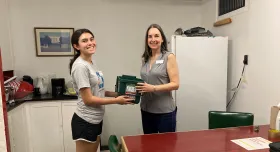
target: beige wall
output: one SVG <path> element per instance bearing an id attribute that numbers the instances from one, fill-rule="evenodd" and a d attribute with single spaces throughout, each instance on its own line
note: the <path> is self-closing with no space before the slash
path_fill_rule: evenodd
<path id="1" fill-rule="evenodd" d="M 216 0 L 209 0 L 202 5 L 202 25 L 212 30 L 216 35 L 229 36 L 230 41 L 229 50 L 229 70 L 228 85 L 229 89 L 236 87 L 237 84 L 241 75 L 243 64 L 243 56 L 248 53 L 249 57 L 249 64 L 246 69 L 245 74 L 246 83 L 243 83 L 237 95 L 235 100 L 230 108 L 231 111 L 241 111 L 254 113 L 255 117 L 255 124 L 268 124 L 270 120 L 270 106 L 277 105 L 280 101 L 279 91 L 280 89 L 280 73 L 279 69 L 280 61 L 280 51 L 279 39 L 280 31 L 278 30 L 280 26 L 280 21 L 277 17 L 280 12 L 279 8 L 280 2 L 279 0 L 271 0 L 268 2 L 264 0 L 250 0 L 249 10 L 245 12 L 232 17 L 232 23 L 227 25 L 215 28 L 212 26 L 216 19 L 215 15 L 216 11 Z M 233 92 L 229 92 L 229 97 L 231 97 Z"/>

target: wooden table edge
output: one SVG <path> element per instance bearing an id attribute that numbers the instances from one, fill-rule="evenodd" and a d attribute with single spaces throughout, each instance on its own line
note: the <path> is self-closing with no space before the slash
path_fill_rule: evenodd
<path id="1" fill-rule="evenodd" d="M 121 136 L 122 148 L 122 152 L 128 152 L 128 151 L 127 147 L 125 143 L 124 136 Z"/>

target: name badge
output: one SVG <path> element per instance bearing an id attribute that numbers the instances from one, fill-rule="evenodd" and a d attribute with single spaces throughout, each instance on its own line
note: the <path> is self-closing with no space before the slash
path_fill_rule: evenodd
<path id="1" fill-rule="evenodd" d="M 156 60 L 156 64 L 162 64 L 164 60 Z"/>

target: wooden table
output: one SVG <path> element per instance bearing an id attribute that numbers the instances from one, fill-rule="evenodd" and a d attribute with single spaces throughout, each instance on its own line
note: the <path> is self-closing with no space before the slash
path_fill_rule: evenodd
<path id="1" fill-rule="evenodd" d="M 183 132 L 170 133 L 158 134 L 142 135 L 130 136 L 125 136 L 121 138 L 124 152 L 243 152 L 247 150 L 240 146 L 232 142 L 231 140 L 235 139 L 255 137 L 260 137 L 268 139 L 268 135 L 269 125 L 263 125 L 259 127 L 259 132 L 254 132 L 254 126 L 239 127 L 233 128 L 206 130 L 193 131 Z M 255 150 L 254 152 L 268 152 L 270 149 Z"/>

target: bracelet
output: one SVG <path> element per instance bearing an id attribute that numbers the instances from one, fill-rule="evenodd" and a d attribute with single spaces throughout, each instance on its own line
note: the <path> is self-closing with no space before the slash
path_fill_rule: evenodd
<path id="1" fill-rule="evenodd" d="M 154 90 L 152 91 L 156 92 L 156 87 L 157 86 L 153 85 L 154 86 Z"/>

